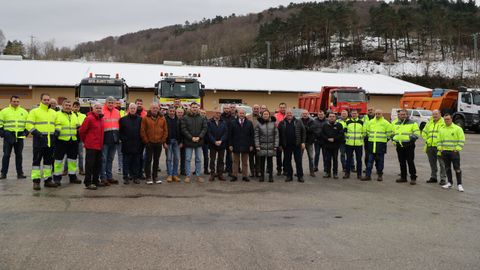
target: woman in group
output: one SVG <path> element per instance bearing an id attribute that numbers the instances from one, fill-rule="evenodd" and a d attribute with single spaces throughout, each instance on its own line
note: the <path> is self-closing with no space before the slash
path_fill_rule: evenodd
<path id="1" fill-rule="evenodd" d="M 258 124 L 255 128 L 255 145 L 257 152 L 257 154 L 260 158 L 260 169 L 261 175 L 259 181 L 261 182 L 265 181 L 265 163 L 267 163 L 267 171 L 269 175 L 269 182 L 273 182 L 273 158 L 276 154 L 277 149 L 279 145 L 279 133 L 277 128 L 275 124 L 275 119 L 268 110 L 265 110 L 261 116 L 258 120 Z"/>

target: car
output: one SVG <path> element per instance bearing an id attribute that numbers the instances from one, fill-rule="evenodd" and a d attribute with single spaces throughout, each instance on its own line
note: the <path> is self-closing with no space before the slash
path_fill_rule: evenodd
<path id="1" fill-rule="evenodd" d="M 295 108 L 297 109 L 292 109 L 293 115 L 296 119 L 300 119 L 302 117 L 302 113 L 304 110 L 305 109 L 301 109 Z"/>
<path id="2" fill-rule="evenodd" d="M 420 130 L 423 130 L 427 122 L 428 122 L 432 115 L 432 111 L 428 110 L 418 109 L 407 109 L 408 118 L 416 122 L 419 126 Z M 393 108 L 391 114 L 391 119 L 392 121 L 397 118 L 398 113 L 397 112 L 401 109 L 397 108 Z"/>

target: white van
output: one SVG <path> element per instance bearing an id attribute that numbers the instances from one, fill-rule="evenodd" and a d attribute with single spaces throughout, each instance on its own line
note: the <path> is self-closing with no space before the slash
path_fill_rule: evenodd
<path id="1" fill-rule="evenodd" d="M 407 109 L 408 117 L 419 125 L 420 130 L 423 130 L 424 127 L 431 117 L 433 113 L 429 110 L 415 109 Z M 398 108 L 393 108 L 391 114 L 391 121 L 392 121 L 397 118 L 397 111 L 401 110 Z"/>

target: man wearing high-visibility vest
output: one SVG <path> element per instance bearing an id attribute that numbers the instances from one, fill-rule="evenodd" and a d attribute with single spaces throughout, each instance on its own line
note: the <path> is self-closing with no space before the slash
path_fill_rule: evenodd
<path id="1" fill-rule="evenodd" d="M 438 133 L 438 146 L 437 148 L 445 164 L 446 172 L 448 183 L 447 183 L 441 187 L 447 190 L 453 186 L 452 172 L 451 168 L 452 164 L 455 171 L 457 182 L 457 187 L 460 192 L 463 192 L 464 190 L 462 183 L 462 174 L 460 166 L 460 151 L 463 149 L 465 141 L 465 136 L 462 128 L 453 123 L 452 122 L 452 116 L 448 114 L 444 115 L 445 127 L 441 128 Z"/>
<path id="2" fill-rule="evenodd" d="M 22 167 L 23 158 L 22 154 L 24 146 L 24 139 L 29 132 L 25 129 L 28 113 L 25 109 L 20 106 L 20 99 L 17 95 L 10 98 L 10 105 L 6 108 L 0 111 L 0 137 L 4 137 L 3 148 L 3 153 L 1 174 L 0 179 L 6 179 L 9 167 L 9 163 L 12 150 L 14 148 L 17 176 L 18 179 L 25 179 L 26 177 L 23 172 L 23 165 Z"/>
<path id="3" fill-rule="evenodd" d="M 346 158 L 345 145 L 345 141 L 341 142 L 339 150 L 340 152 L 340 159 L 342 167 L 342 169 L 345 174 L 346 170 Z M 340 117 L 337 121 L 338 122 L 342 125 L 342 127 L 344 130 L 345 132 L 346 126 L 347 128 L 346 122 L 348 119 L 349 114 L 347 110 L 342 110 Z"/>
<path id="4" fill-rule="evenodd" d="M 446 185 L 446 176 L 445 165 L 442 158 L 438 158 L 438 131 L 446 125 L 443 119 L 439 110 L 433 110 L 431 119 L 427 123 L 422 131 L 422 136 L 425 142 L 425 149 L 429 161 L 431 172 L 430 178 L 426 183 L 437 183 L 437 177 L 438 167 L 440 167 L 440 185 Z"/>
<path id="5" fill-rule="evenodd" d="M 80 125 L 76 114 L 72 112 L 72 102 L 68 100 L 65 100 L 62 105 L 62 110 L 57 112 L 55 123 L 55 134 L 57 138 L 54 156 L 55 157 L 54 168 L 54 174 L 53 178 L 57 186 L 61 186 L 63 163 L 64 156 L 67 155 L 68 172 L 70 183 L 81 184 L 81 181 L 77 179 L 76 174 L 77 166 L 78 144 L 77 129 Z"/>
<path id="6" fill-rule="evenodd" d="M 362 119 L 362 120 L 365 126 L 370 120 L 371 120 L 375 118 L 375 108 L 371 107 L 369 107 L 367 111 L 367 113 Z M 364 150 L 365 154 L 364 161 L 365 167 L 367 167 L 369 152 L 368 142 L 368 138 L 366 136 L 364 139 Z"/>
<path id="7" fill-rule="evenodd" d="M 354 108 L 351 112 L 351 117 L 346 120 L 345 133 L 345 151 L 347 156 L 346 165 L 346 170 L 343 179 L 349 179 L 350 175 L 351 168 L 354 167 L 355 163 L 353 159 L 355 153 L 356 163 L 357 179 L 361 179 L 362 173 L 362 155 L 364 143 L 365 131 L 365 124 L 363 120 L 359 119 L 358 111 Z"/>
<path id="8" fill-rule="evenodd" d="M 115 107 L 115 98 L 110 96 L 106 98 L 106 102 L 102 111 L 103 115 L 104 133 L 104 138 L 102 152 L 102 165 L 100 173 L 101 182 L 100 185 L 108 186 L 112 184 L 119 184 L 118 180 L 113 179 L 112 169 L 113 161 L 115 156 L 116 148 L 119 142 L 119 125 L 120 115 L 119 111 Z"/>
<path id="9" fill-rule="evenodd" d="M 31 177 L 33 182 L 33 190 L 41 190 L 40 182 L 43 177 L 45 179 L 44 184 L 45 187 L 51 187 L 56 188 L 57 186 L 52 180 L 53 151 L 53 147 L 55 143 L 55 139 L 54 135 L 55 131 L 55 126 L 56 112 L 49 108 L 50 97 L 49 94 L 42 93 L 40 96 L 41 102 L 38 107 L 30 111 L 27 120 L 26 128 L 33 136 L 33 157 Z M 43 159 L 43 172 L 42 174 L 41 165 Z"/>
<path id="10" fill-rule="evenodd" d="M 408 170 L 410 174 L 410 184 L 415 186 L 417 177 L 416 173 L 416 169 L 414 161 L 415 153 L 415 144 L 416 140 L 420 137 L 420 130 L 417 123 L 409 119 L 407 115 L 407 111 L 403 109 L 398 112 L 398 120 L 393 126 L 393 143 L 396 147 L 398 158 L 400 165 L 400 178 L 395 181 L 398 183 L 403 183 L 407 182 L 407 163 L 408 165 Z"/>
<path id="11" fill-rule="evenodd" d="M 392 127 L 389 121 L 384 118 L 382 110 L 377 109 L 375 112 L 375 118 L 369 120 L 366 124 L 365 128 L 368 139 L 368 161 L 366 171 L 366 175 L 360 179 L 363 181 L 370 181 L 374 162 L 375 162 L 378 177 L 376 181 L 383 181 L 384 157 L 386 153 L 387 149 L 387 143 L 392 134 Z"/>

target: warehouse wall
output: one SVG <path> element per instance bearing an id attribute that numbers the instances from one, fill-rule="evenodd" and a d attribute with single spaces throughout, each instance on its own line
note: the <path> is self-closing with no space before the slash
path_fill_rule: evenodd
<path id="1" fill-rule="evenodd" d="M 385 118 L 390 120 L 390 116 L 392 108 L 398 108 L 400 104 L 400 100 L 401 96 L 399 95 L 370 95 L 369 107 L 370 106 L 376 108 L 374 109 L 379 109 L 383 110 Z"/>
<path id="2" fill-rule="evenodd" d="M 298 103 L 298 99 L 299 93 L 291 93 L 273 92 L 269 95 L 268 92 L 252 91 L 218 91 L 215 93 L 212 91 L 207 91 L 204 100 L 204 108 L 208 111 L 214 110 L 214 108 L 220 106 L 220 99 L 232 99 L 241 100 L 242 103 L 252 107 L 255 103 L 260 105 L 265 104 L 271 110 L 277 109 L 280 102 L 285 102 L 290 107 L 297 107 Z"/>
<path id="3" fill-rule="evenodd" d="M 252 106 L 256 103 L 260 105 L 265 104 L 271 110 L 275 110 L 280 102 L 286 102 L 289 107 L 297 107 L 299 93 L 289 92 L 285 93 L 279 92 L 274 92 L 270 93 L 262 91 L 215 91 L 207 90 L 204 99 L 204 107 L 207 111 L 211 111 L 220 105 L 220 99 L 234 100 L 238 100 L 247 105 Z M 65 98 L 74 99 L 75 95 L 75 91 L 73 87 L 58 88 L 46 87 L 32 87 L 32 89 L 26 86 L 0 86 L 0 108 L 8 106 L 10 95 L 20 95 L 22 107 L 29 109 L 39 103 L 41 93 L 49 93 L 54 98 L 58 99 L 63 97 Z M 369 105 L 383 110 L 385 114 L 389 117 L 392 108 L 398 108 L 401 96 L 389 95 L 371 95 Z M 131 89 L 128 100 L 133 101 L 137 98 L 142 98 L 147 108 L 154 99 L 153 89 Z"/>

